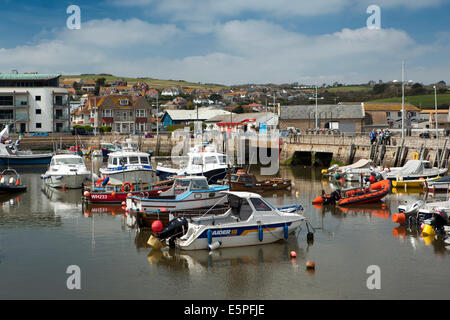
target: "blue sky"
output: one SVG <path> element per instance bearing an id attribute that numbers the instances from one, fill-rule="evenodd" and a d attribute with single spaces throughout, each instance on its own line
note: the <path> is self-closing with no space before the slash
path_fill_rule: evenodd
<path id="1" fill-rule="evenodd" d="M 380 79 L 386 81 L 401 78 L 401 60 L 405 58 L 407 66 L 407 78 L 419 82 L 430 83 L 442 80 L 450 83 L 450 63 L 448 58 L 450 46 L 449 0 L 323 0 L 314 2 L 303 0 L 221 0 L 131 0 L 75 1 L 20 1 L 0 0 L 0 26 L 3 31 L 0 40 L 0 72 L 13 70 L 46 72 L 77 73 L 103 72 L 125 76 L 148 76 L 158 78 L 230 84 L 249 83 L 281 83 L 297 81 L 312 84 L 339 82 L 346 83 L 359 83 Z M 66 26 L 67 6 L 77 4 L 81 10 L 81 30 L 69 30 Z M 367 30 L 367 7 L 374 4 L 381 8 L 381 30 Z"/>

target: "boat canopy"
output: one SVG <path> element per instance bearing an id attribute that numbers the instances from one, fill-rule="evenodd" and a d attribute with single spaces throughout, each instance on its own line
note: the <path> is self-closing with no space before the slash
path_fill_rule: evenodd
<path id="1" fill-rule="evenodd" d="M 375 165 L 373 161 L 369 159 L 361 159 L 356 162 L 352 164 L 340 167 L 340 169 L 344 170 L 353 169 L 358 169 L 375 167 Z"/>
<path id="2" fill-rule="evenodd" d="M 395 173 L 402 175 L 406 175 L 419 174 L 423 173 L 424 169 L 431 169 L 433 168 L 431 162 L 422 160 L 408 160 L 406 164 L 398 171 Z"/>

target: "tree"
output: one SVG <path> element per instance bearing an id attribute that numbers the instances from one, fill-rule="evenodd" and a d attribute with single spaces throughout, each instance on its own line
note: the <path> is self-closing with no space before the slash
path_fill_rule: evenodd
<path id="1" fill-rule="evenodd" d="M 244 108 L 242 106 L 238 106 L 236 107 L 231 111 L 238 114 L 243 113 L 244 113 Z"/>
<path id="2" fill-rule="evenodd" d="M 96 79 L 95 92 L 94 90 L 95 95 L 98 95 L 99 93 L 100 87 L 105 86 L 106 80 L 104 77 L 101 77 Z"/>
<path id="3" fill-rule="evenodd" d="M 380 83 L 382 84 L 378 84 L 374 85 L 373 89 L 373 93 L 376 94 L 380 94 L 385 92 L 388 87 L 388 85 L 384 83 Z"/>

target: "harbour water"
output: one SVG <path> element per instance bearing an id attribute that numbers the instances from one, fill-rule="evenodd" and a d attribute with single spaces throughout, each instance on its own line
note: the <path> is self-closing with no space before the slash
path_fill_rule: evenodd
<path id="1" fill-rule="evenodd" d="M 285 167 L 280 168 L 280 176 L 292 179 L 295 185 L 292 191 L 264 194 L 265 198 L 277 206 L 302 203 L 305 208 L 305 215 L 315 229 L 313 243 L 307 243 L 305 226 L 296 237 L 275 244 L 238 248 L 224 248 L 213 251 L 182 252 L 175 250 L 152 251 L 146 244 L 150 232 L 136 230 L 133 219 L 118 207 L 87 207 L 82 204 L 80 190 L 60 190 L 44 188 L 39 175 L 46 170 L 44 166 L 39 172 L 36 168 L 19 170 L 28 189 L 26 193 L 0 199 L 0 299 L 244 299 L 448 299 L 450 248 L 439 242 L 425 242 L 419 233 L 400 228 L 391 221 L 391 215 L 397 211 L 397 206 L 405 202 L 412 203 L 425 195 L 418 193 L 391 193 L 384 200 L 385 206 L 379 204 L 347 209 L 314 207 L 311 202 L 323 190 L 330 191 L 329 183 L 321 179 L 320 169 Z M 67 268 L 72 265 L 80 266 L 81 274 L 81 290 L 67 289 Z M 370 274 L 368 266 L 379 266 L 381 289 L 369 289 L 367 285 Z M 308 260 L 316 261 L 316 271 L 307 271 L 304 263 Z M 289 255 L 290 251 L 296 251 L 297 258 L 293 261 Z"/>

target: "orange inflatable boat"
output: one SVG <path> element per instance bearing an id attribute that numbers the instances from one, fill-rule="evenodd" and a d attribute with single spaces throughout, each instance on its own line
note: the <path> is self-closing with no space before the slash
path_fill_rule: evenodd
<path id="1" fill-rule="evenodd" d="M 357 204 L 362 204 L 375 202 L 379 201 L 389 193 L 390 189 L 390 180 L 382 180 L 372 184 L 367 188 L 355 188 L 344 190 L 337 190 L 330 194 L 324 194 L 315 198 L 313 201 L 313 204 L 337 204 L 341 206 Z"/>

